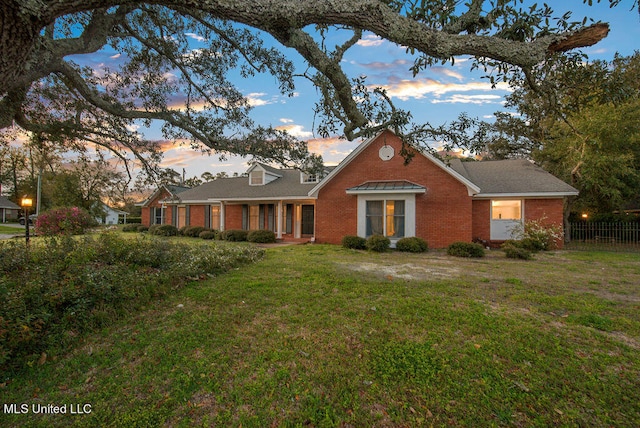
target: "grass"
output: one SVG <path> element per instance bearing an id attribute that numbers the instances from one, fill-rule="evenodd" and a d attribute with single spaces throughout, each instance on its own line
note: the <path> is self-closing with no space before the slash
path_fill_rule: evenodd
<path id="1" fill-rule="evenodd" d="M 15 226 L 8 226 L 0 225 L 0 234 L 17 234 L 15 235 L 23 234 L 25 233 L 24 228 L 25 227 Z"/>
<path id="2" fill-rule="evenodd" d="M 640 259 L 628 254 L 562 252 L 538 254 L 533 261 L 509 260 L 497 251 L 482 259 L 457 259 L 436 251 L 424 254 L 371 253 L 321 245 L 269 248 L 265 260 L 206 281 L 198 281 L 132 316 L 89 336 L 66 355 L 36 364 L 18 377 L 0 380 L 1 404 L 14 403 L 65 405 L 91 403 L 90 415 L 0 414 L 1 426 L 258 426 L 415 426 L 419 425 L 490 426 L 640 426 Z"/>

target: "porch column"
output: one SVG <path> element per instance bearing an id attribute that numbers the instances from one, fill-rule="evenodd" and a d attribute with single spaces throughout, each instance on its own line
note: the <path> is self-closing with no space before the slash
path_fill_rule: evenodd
<path id="1" fill-rule="evenodd" d="M 225 203 L 222 201 L 220 201 L 220 230 L 221 232 L 225 230 L 225 216 L 226 218 L 225 211 Z"/>
<path id="2" fill-rule="evenodd" d="M 277 209 L 276 230 L 276 238 L 278 239 L 282 239 L 282 219 L 283 219 L 282 215 L 283 205 L 281 200 L 279 201 L 278 202 Z"/>

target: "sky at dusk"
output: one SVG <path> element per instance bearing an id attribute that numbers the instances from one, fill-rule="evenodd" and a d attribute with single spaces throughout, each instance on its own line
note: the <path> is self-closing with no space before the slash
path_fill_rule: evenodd
<path id="1" fill-rule="evenodd" d="M 470 61 L 465 58 L 457 58 L 454 65 L 448 64 L 427 69 L 414 78 L 410 69 L 412 60 L 403 47 L 391 43 L 366 33 L 364 38 L 346 54 L 343 67 L 350 77 L 367 75 L 367 85 L 384 87 L 399 107 L 410 110 L 416 123 L 427 122 L 437 125 L 454 120 L 464 111 L 470 116 L 490 120 L 495 112 L 501 110 L 504 98 L 510 88 L 504 83 L 492 89 L 488 80 L 482 78 L 483 72 L 469 72 Z M 313 107 L 318 98 L 317 92 L 311 84 L 303 79 L 296 80 L 295 96 L 287 97 L 280 94 L 275 79 L 268 74 L 253 78 L 234 80 L 254 107 L 252 116 L 257 123 L 285 129 L 293 135 L 308 142 L 310 150 L 323 156 L 326 165 L 336 165 L 359 143 L 343 140 L 337 135 L 333 138 L 323 139 L 313 132 Z M 637 9 L 630 11 L 633 1 L 629 0 L 610 10 L 607 0 L 587 8 L 581 0 L 547 1 L 559 16 L 571 8 L 575 21 L 585 16 L 610 24 L 610 34 L 597 45 L 583 50 L 592 59 L 611 60 L 616 52 L 626 57 L 640 48 L 640 16 Z M 213 174 L 224 172 L 229 174 L 246 172 L 248 159 L 233 157 L 221 161 L 216 154 L 204 155 L 186 145 L 180 146 L 171 141 L 163 142 L 164 152 L 163 167 L 173 169 L 181 173 L 185 170 L 187 178 L 198 176 L 207 171 Z M 98 69 L 118 60 L 105 50 L 90 57 L 73 59 Z M 148 139 L 163 140 L 158 126 L 138 129 Z M 304 71 L 306 66 L 294 50 L 284 50 L 288 57 L 295 62 L 298 72 Z M 189 34 L 197 48 L 199 35 Z"/>

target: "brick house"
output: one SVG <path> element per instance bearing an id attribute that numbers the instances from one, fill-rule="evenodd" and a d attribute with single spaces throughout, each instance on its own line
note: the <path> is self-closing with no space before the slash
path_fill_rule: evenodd
<path id="1" fill-rule="evenodd" d="M 344 235 L 366 236 L 381 234 L 388 236 L 393 243 L 402 237 L 418 236 L 426 240 L 431 248 L 442 248 L 456 241 L 470 242 L 475 239 L 496 243 L 509 239 L 511 228 L 527 220 L 542 219 L 550 224 L 563 225 L 564 197 L 578 194 L 577 190 L 526 160 L 463 162 L 457 159 L 446 164 L 428 153 L 415 151 L 410 163 L 405 165 L 401 140 L 390 131 L 385 131 L 361 144 L 336 167 L 325 171 L 325 176 L 320 179 L 292 169 L 277 169 L 258 163 L 249 168 L 247 177 L 219 179 L 164 199 L 157 197 L 154 201 L 174 215 L 152 216 L 148 212 L 152 205 L 143 205 L 143 224 L 153 224 L 155 220 L 181 227 L 185 225 L 198 225 L 218 230 L 239 229 L 272 229 L 279 239 L 301 239 L 324 243 L 339 244 Z"/>

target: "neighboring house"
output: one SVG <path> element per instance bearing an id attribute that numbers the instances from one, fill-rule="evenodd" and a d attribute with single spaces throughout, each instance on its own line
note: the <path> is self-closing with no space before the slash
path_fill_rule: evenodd
<path id="1" fill-rule="evenodd" d="M 113 208 L 103 203 L 102 208 L 103 215 L 99 217 L 96 217 L 96 221 L 100 224 L 111 225 L 115 225 L 119 224 L 120 216 L 123 216 L 123 223 L 127 224 L 126 223 L 126 216 L 130 213 L 119 210 Z"/>
<path id="2" fill-rule="evenodd" d="M 394 244 L 401 237 L 417 236 L 425 239 L 431 248 L 442 248 L 456 241 L 470 242 L 477 239 L 496 244 L 510 238 L 510 229 L 526 220 L 541 219 L 549 224 L 563 225 L 563 198 L 579 193 L 575 189 L 526 160 L 470 162 L 452 161 L 448 165 L 425 152 L 415 152 L 409 164 L 401 155 L 402 141 L 390 131 L 385 131 L 361 144 L 336 167 L 331 170 L 320 180 L 296 170 L 272 168 L 257 162 L 249 169 L 248 177 L 222 178 L 165 198 L 157 198 L 142 206 L 143 224 L 153 224 L 151 211 L 159 205 L 173 214 L 164 216 L 164 223 L 178 226 L 197 225 L 219 230 L 238 229 L 269 229 L 274 231 L 279 239 L 312 239 L 318 242 L 338 244 L 345 235 L 370 236 L 377 233 L 388 236 Z"/>
<path id="3" fill-rule="evenodd" d="M 9 220 L 15 220 L 18 216 L 19 212 L 22 208 L 5 197 L 0 195 L 0 218 L 3 223 Z"/>

